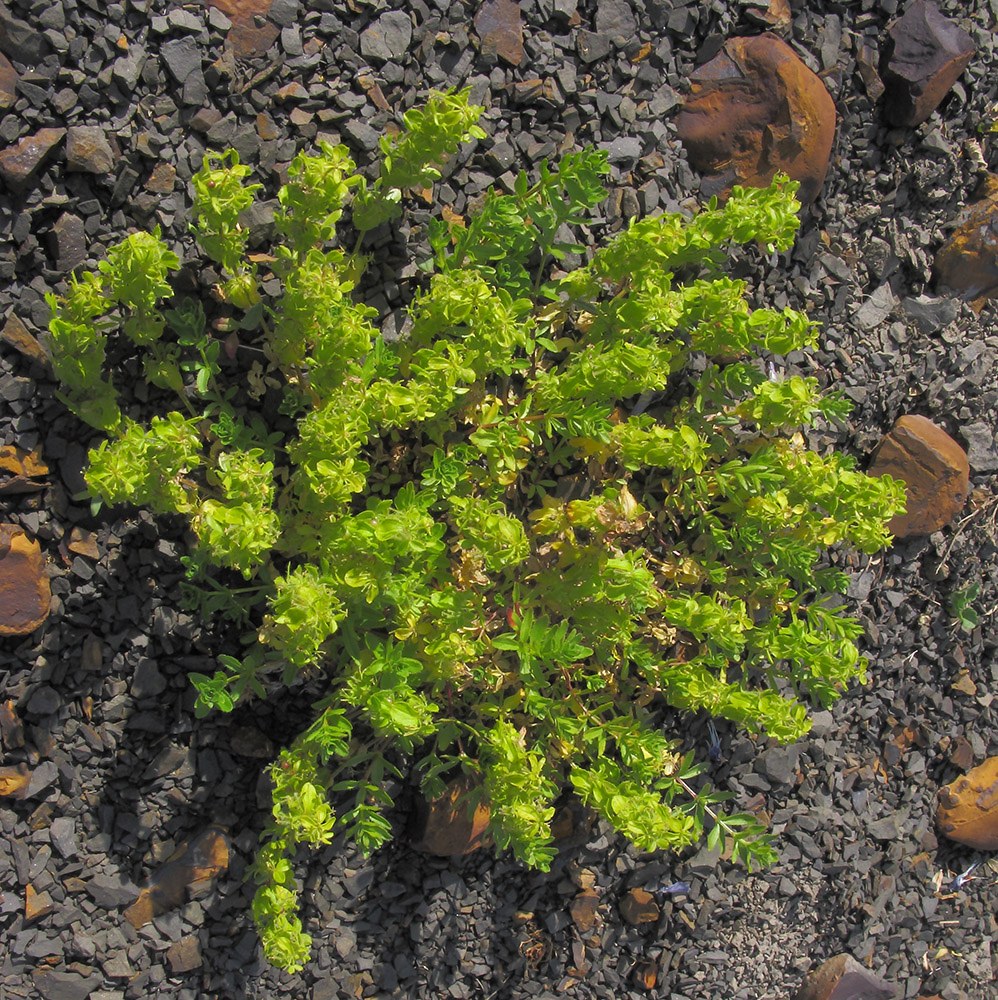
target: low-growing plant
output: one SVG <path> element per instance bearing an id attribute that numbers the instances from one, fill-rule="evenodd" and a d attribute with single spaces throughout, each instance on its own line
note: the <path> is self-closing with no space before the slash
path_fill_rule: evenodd
<path id="1" fill-rule="evenodd" d="M 980 584 L 976 582 L 971 582 L 960 588 L 955 589 L 949 594 L 948 606 L 952 624 L 967 633 L 973 632 L 979 623 L 979 615 L 972 605 L 976 601 L 980 591 Z"/>
<path id="2" fill-rule="evenodd" d="M 866 666 L 855 645 L 861 629 L 835 600 L 847 579 L 819 556 L 840 541 L 870 553 L 891 541 L 885 524 L 904 504 L 901 484 L 864 475 L 845 454 L 809 452 L 800 428 L 846 414 L 849 405 L 807 378 L 768 379 L 756 350 L 785 354 L 814 344 L 815 325 L 793 309 L 749 308 L 745 284 L 723 274 L 732 243 L 786 250 L 798 226 L 795 184 L 779 176 L 767 190 L 740 190 L 689 218 L 671 213 L 634 222 L 591 253 L 568 236 L 606 197 L 607 155 L 589 149 L 519 177 L 511 193 L 490 192 L 476 212 L 433 223 L 425 286 L 410 305 L 411 333 L 396 344 L 381 340 L 373 309 L 356 301 L 363 233 L 396 217 L 410 188 L 427 188 L 460 142 L 482 136 L 465 93 L 435 95 L 382 145 L 381 171 L 372 183 L 358 173 L 346 149 L 321 143 L 318 154 L 296 156 L 279 196 L 278 246 L 250 260 L 240 215 L 256 194 L 236 154 L 209 155 L 193 182 L 196 240 L 223 275 L 214 303 L 173 296 L 167 278 L 178 262 L 156 232 L 132 234 L 52 303 L 51 346 L 66 405 L 109 438 L 91 452 L 87 483 L 94 499 L 187 516 L 194 535 L 186 590 L 204 610 L 256 619 L 243 656 L 221 656 L 213 676 L 193 674 L 199 716 L 305 678 L 325 686 L 313 721 L 272 764 L 273 810 L 253 870 L 258 886 L 252 908 L 269 960 L 288 970 L 301 969 L 310 948 L 300 920 L 293 863 L 298 844 L 325 845 L 341 827 L 367 852 L 389 839 L 390 782 L 414 773 L 430 797 L 459 769 L 479 777 L 497 845 L 545 871 L 555 856 L 551 823 L 556 798 L 568 787 L 643 850 L 681 850 L 703 837 L 752 866 L 775 858 L 769 837 L 752 815 L 723 813 L 725 794 L 698 782 L 704 768 L 659 721 L 664 706 L 710 714 L 786 742 L 808 732 L 807 699 L 829 705 Z M 120 409 L 104 363 L 107 338 L 121 331 L 141 350 L 148 381 L 179 398 L 180 407 L 144 422 Z M 268 384 L 282 393 L 279 420 L 266 424 L 256 401 Z M 585 254 L 585 264 L 562 271 L 568 254 Z M 352 229 L 354 249 L 336 245 Z"/>

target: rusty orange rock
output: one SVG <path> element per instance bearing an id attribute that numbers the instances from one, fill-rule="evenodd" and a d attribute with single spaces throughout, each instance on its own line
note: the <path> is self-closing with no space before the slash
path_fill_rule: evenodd
<path id="1" fill-rule="evenodd" d="M 155 872 L 136 900 L 125 911 L 125 916 L 136 930 L 149 923 L 158 915 L 183 904 L 188 890 L 198 891 L 205 888 L 229 864 L 229 840 L 225 831 L 213 825 L 189 843 L 181 846 L 162 867 Z"/>
<path id="2" fill-rule="evenodd" d="M 26 923 L 42 918 L 52 912 L 55 906 L 49 893 L 45 891 L 40 893 L 35 890 L 33 884 L 26 885 L 24 914 Z"/>
<path id="3" fill-rule="evenodd" d="M 929 534 L 948 524 L 964 505 L 969 489 L 969 465 L 965 451 L 944 431 L 925 417 L 917 415 L 904 415 L 898 419 L 890 433 L 883 438 L 875 451 L 869 474 L 875 476 L 888 474 L 906 484 L 907 511 L 892 518 L 889 529 L 899 538 Z"/>
<path id="4" fill-rule="evenodd" d="M 28 635 L 44 622 L 48 614 L 51 596 L 49 580 L 45 572 L 45 561 L 37 542 L 30 539 L 18 525 L 0 524 L 0 635 Z"/>
<path id="5" fill-rule="evenodd" d="M 280 29 L 274 23 L 266 22 L 258 26 L 255 22 L 255 16 L 265 17 L 272 6 L 272 0 L 210 0 L 209 5 L 223 12 L 233 23 L 226 36 L 226 45 L 237 58 L 250 58 L 265 53 L 280 34 Z"/>
<path id="6" fill-rule="evenodd" d="M 442 797 L 420 803 L 416 824 L 417 832 L 412 843 L 415 848 L 436 856 L 464 855 L 492 843 L 488 828 L 491 815 L 489 806 L 485 800 L 477 801 L 471 814 L 468 810 L 472 795 L 477 791 L 478 785 L 471 775 L 462 775 L 450 781 Z"/>
<path id="7" fill-rule="evenodd" d="M 766 187 L 779 170 L 800 182 L 799 198 L 804 205 L 814 200 L 823 184 L 834 137 L 836 119 L 834 102 L 818 77 L 810 71 L 787 44 L 769 33 L 754 37 L 733 37 L 726 42 L 721 53 L 691 74 L 691 93 L 677 117 L 675 125 L 693 166 L 706 175 L 701 187 L 706 194 L 725 194 L 734 185 Z"/>
<path id="8" fill-rule="evenodd" d="M 21 191 L 32 179 L 41 166 L 46 162 L 66 135 L 66 129 L 45 127 L 32 135 L 22 138 L 18 143 L 0 151 L 0 174 L 7 186 L 15 191 Z"/>
<path id="9" fill-rule="evenodd" d="M 644 889 L 635 888 L 628 891 L 621 901 L 619 907 L 622 918 L 629 924 L 637 925 L 658 921 L 660 911 L 653 895 Z"/>
<path id="10" fill-rule="evenodd" d="M 936 819 L 940 831 L 950 839 L 979 850 L 986 851 L 998 849 L 998 757 L 990 757 L 982 763 L 940 790 Z"/>
<path id="11" fill-rule="evenodd" d="M 957 221 L 957 227 L 937 253 L 933 265 L 936 291 L 954 293 L 970 303 L 979 312 L 987 300 L 998 296 L 998 248 L 993 235 L 998 228 L 998 175 L 988 174 L 977 189 L 975 202 L 962 212 Z"/>
<path id="12" fill-rule="evenodd" d="M 519 5 L 509 0 L 490 0 L 479 9 L 474 21 L 475 29 L 481 40 L 481 49 L 483 53 L 498 56 L 512 66 L 517 66 L 523 61 L 524 51 L 521 12 Z"/>
<path id="13" fill-rule="evenodd" d="M 595 926 L 599 901 L 598 893 L 592 887 L 584 890 L 575 896 L 569 906 L 570 916 L 576 928 L 582 933 L 588 933 Z"/>
<path id="14" fill-rule="evenodd" d="M 8 797 L 18 799 L 24 798 L 30 781 L 30 771 L 24 763 L 14 766 L 0 767 L 0 797 Z"/>

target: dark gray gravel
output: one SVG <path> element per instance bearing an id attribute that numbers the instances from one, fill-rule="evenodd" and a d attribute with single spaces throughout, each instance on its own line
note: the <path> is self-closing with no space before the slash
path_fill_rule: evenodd
<path id="1" fill-rule="evenodd" d="M 827 181 L 792 250 L 764 270 L 747 258 L 733 266 L 765 283 L 759 299 L 806 309 L 822 325 L 821 350 L 772 361 L 841 389 L 857 404 L 849 426 L 814 432 L 812 445 L 845 447 L 862 459 L 901 413 L 924 413 L 967 445 L 980 507 L 933 537 L 900 543 L 873 559 L 845 559 L 871 662 L 871 679 L 817 719 L 810 737 L 786 749 L 722 729 L 725 760 L 710 771 L 711 782 L 768 813 L 782 844 L 779 864 L 751 875 L 704 850 L 683 858 L 641 855 L 601 827 L 544 876 L 484 853 L 455 861 L 423 857 L 404 846 L 407 795 L 396 815 L 399 842 L 366 861 L 341 842 L 301 862 L 307 923 L 317 947 L 302 975 L 280 975 L 261 960 L 243 877 L 265 817 L 256 793 L 262 761 L 254 749 L 296 731 L 309 694 L 196 723 L 188 671 L 212 672 L 212 657 L 237 637 L 194 620 L 179 601 L 178 526 L 91 510 L 76 497 L 90 434 L 66 416 L 44 371 L 5 342 L 0 345 L 0 445 L 40 446 L 54 473 L 46 493 L 0 496 L 0 519 L 24 525 L 50 557 L 54 610 L 40 636 L 0 641 L 0 700 L 13 699 L 26 732 L 3 745 L 4 763 L 34 767 L 25 800 L 0 800 L 0 995 L 11 998 L 388 998 L 669 997 L 680 1000 L 760 1000 L 793 996 L 808 969 L 845 950 L 897 985 L 899 997 L 995 998 L 991 945 L 998 938 L 991 876 L 945 888 L 977 855 L 935 837 L 934 793 L 957 774 L 956 749 L 978 763 L 998 750 L 993 702 L 998 594 L 995 488 L 998 345 L 993 306 L 980 313 L 933 293 L 930 262 L 979 180 L 971 139 L 995 166 L 998 147 L 987 126 L 998 91 L 994 0 L 942 3 L 975 39 L 978 54 L 938 111 L 918 129 L 891 129 L 882 123 L 870 66 L 897 1 L 794 3 L 787 39 L 835 98 L 840 122 Z M 70 131 L 22 188 L 0 191 L 0 308 L 38 334 L 48 319 L 44 296 L 81 263 L 91 268 L 129 228 L 159 225 L 184 259 L 193 259 L 187 184 L 206 150 L 235 145 L 272 198 L 295 151 L 319 140 L 344 141 L 365 166 L 386 126 L 433 87 L 471 86 L 489 136 L 456 156 L 437 195 L 459 214 L 492 183 L 509 188 L 518 170 L 591 143 L 610 152 L 613 190 L 591 232 L 599 240 L 633 215 L 692 208 L 700 188 L 670 121 L 690 72 L 735 32 L 758 32 L 760 1 L 544 0 L 522 6 L 525 57 L 518 68 L 476 50 L 474 2 L 421 0 L 410 3 L 276 0 L 259 25 L 207 7 L 183 8 L 163 0 L 13 2 L 0 9 L 0 49 L 20 78 L 0 114 L 0 140 L 10 146 L 46 127 Z M 232 832 L 230 869 L 197 897 L 136 932 L 121 915 L 146 877 L 212 822 Z M 419 275 L 392 262 L 405 247 L 419 244 L 427 213 L 414 206 L 378 248 L 367 295 L 395 337 Z M 617 909 L 627 888 L 686 880 L 690 894 L 663 897 L 658 921 L 631 928 Z M 580 869 L 592 870 L 600 902 L 595 930 L 580 935 L 568 915 Z M 978 581 L 980 625 L 967 635 L 950 623 L 949 592 Z M 98 559 L 65 549 L 74 525 L 95 532 Z M 27 884 L 53 904 L 31 923 L 23 915 Z M 249 222 L 262 243 L 274 223 L 264 209 Z M 657 986 L 639 987 L 635 969 L 654 961 Z M 703 748 L 702 720 L 693 721 L 685 739 Z M 238 59 L 224 47 L 227 34 L 245 45 Z"/>

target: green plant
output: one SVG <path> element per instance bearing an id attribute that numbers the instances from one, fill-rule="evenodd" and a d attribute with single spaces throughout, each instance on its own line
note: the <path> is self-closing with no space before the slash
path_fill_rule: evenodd
<path id="1" fill-rule="evenodd" d="M 198 241 L 227 274 L 225 315 L 214 322 L 236 336 L 235 360 L 226 367 L 196 302 L 169 310 L 154 382 L 179 396 L 183 407 L 145 425 L 92 409 L 101 369 L 112 292 L 99 275 L 85 275 L 53 304 L 52 345 L 68 405 L 112 437 L 91 454 L 88 487 L 106 504 L 127 500 L 188 517 L 196 535 L 188 591 L 208 613 L 257 604 L 256 630 L 243 658 L 221 656 L 215 675 L 194 675 L 198 715 L 305 678 L 325 686 L 315 720 L 272 765 L 273 813 L 256 862 L 254 913 L 269 959 L 298 970 L 308 955 L 291 864 L 298 844 L 326 844 L 338 826 L 369 851 L 389 838 L 387 778 L 416 773 L 430 796 L 458 769 L 480 776 L 496 841 L 528 864 L 547 870 L 555 854 L 550 827 L 554 798 L 567 786 L 644 850 L 682 849 L 703 837 L 752 866 L 776 857 L 756 819 L 719 810 L 727 794 L 696 783 L 703 769 L 657 721 L 663 705 L 709 713 L 786 741 L 807 733 L 807 699 L 829 705 L 866 667 L 854 644 L 861 629 L 830 596 L 845 589 L 845 575 L 818 560 L 822 549 L 843 542 L 870 553 L 891 540 L 885 524 L 903 505 L 903 485 L 865 476 L 848 456 L 808 452 L 799 427 L 846 413 L 846 401 L 819 393 L 815 379 L 768 380 L 752 351 L 790 352 L 814 343 L 814 325 L 792 309 L 749 308 L 745 284 L 722 274 L 731 243 L 759 243 L 769 251 L 789 247 L 797 227 L 796 185 L 781 176 L 766 190 L 741 190 L 690 218 L 670 214 L 634 222 L 568 274 L 553 267 L 578 246 L 558 238 L 605 198 L 606 155 L 588 150 L 519 178 L 510 194 L 491 193 L 476 216 L 433 226 L 427 285 L 411 305 L 412 335 L 388 346 L 353 293 L 365 260 L 332 244 L 347 213 L 360 233 L 397 215 L 406 187 L 427 185 L 459 142 L 480 135 L 466 94 L 434 95 L 383 148 L 381 174 L 368 185 L 341 147 L 295 158 L 280 196 L 280 244 L 269 259 L 282 294 L 263 297 L 237 218 L 253 191 L 234 154 L 206 162 L 194 181 Z M 281 391 L 284 436 L 263 424 L 254 407 L 264 378 Z M 167 292 L 155 268 L 141 308 Z M 74 367 L 74 335 L 87 350 L 85 371 Z M 268 360 L 242 364 L 247 349 Z M 233 570 L 250 586 L 232 587 Z"/>
<path id="2" fill-rule="evenodd" d="M 972 632 L 979 622 L 978 612 L 971 606 L 976 600 L 980 592 L 980 583 L 974 582 L 952 591 L 949 597 L 948 609 L 952 618 L 952 623 L 966 633 Z"/>

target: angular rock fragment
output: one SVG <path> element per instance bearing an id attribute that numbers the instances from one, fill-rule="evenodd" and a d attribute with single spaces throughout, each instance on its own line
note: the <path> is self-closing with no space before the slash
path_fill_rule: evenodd
<path id="1" fill-rule="evenodd" d="M 989 851 L 998 849 L 998 757 L 990 757 L 982 763 L 940 790 L 936 818 L 937 828 L 950 839 L 978 850 Z"/>
<path id="2" fill-rule="evenodd" d="M 31 333 L 20 318 L 12 311 L 8 316 L 2 331 L 0 331 L 0 338 L 23 355 L 33 361 L 46 366 L 49 362 L 48 355 L 37 339 Z"/>
<path id="3" fill-rule="evenodd" d="M 67 166 L 68 170 L 102 175 L 110 173 L 114 166 L 114 154 L 103 129 L 96 126 L 74 126 L 69 129 L 66 137 L 67 147 Z"/>
<path id="4" fill-rule="evenodd" d="M 524 52 L 521 13 L 519 5 L 509 0 L 491 0 L 481 7 L 475 17 L 474 23 L 475 29 L 481 41 L 481 50 L 483 54 L 496 56 L 513 66 L 518 66 L 523 60 Z"/>
<path id="5" fill-rule="evenodd" d="M 51 596 L 49 580 L 45 572 L 45 562 L 37 541 L 31 540 L 19 526 L 11 524 L 0 524 L 0 635 L 28 635 L 43 623 L 48 615 Z"/>
<path id="6" fill-rule="evenodd" d="M 840 954 L 824 962 L 816 971 L 811 973 L 805 983 L 795 996 L 794 1000 L 891 1000 L 898 995 L 895 987 L 875 975 L 848 954 Z"/>
<path id="7" fill-rule="evenodd" d="M 727 193 L 734 184 L 756 187 L 766 187 L 779 170 L 801 182 L 798 197 L 804 205 L 816 199 L 824 181 L 835 131 L 835 105 L 821 81 L 803 63 L 786 43 L 771 35 L 728 38 L 721 53 L 694 71 L 690 78 L 691 92 L 676 119 L 677 132 L 695 169 L 705 174 L 701 185 L 704 195 Z"/>
<path id="8" fill-rule="evenodd" d="M 66 135 L 66 130 L 62 128 L 42 128 L 37 132 L 20 140 L 17 144 L 0 151 L 0 175 L 9 188 L 19 191 L 28 185 L 36 173 Z"/>
<path id="9" fill-rule="evenodd" d="M 907 512 L 895 516 L 890 523 L 890 531 L 899 538 L 930 534 L 948 524 L 962 509 L 969 491 L 969 465 L 965 451 L 948 434 L 925 417 L 917 415 L 905 415 L 900 417 L 891 431 L 877 446 L 869 472 L 871 476 L 890 475 L 906 484 Z"/>
<path id="10" fill-rule="evenodd" d="M 192 935 L 187 935 L 167 949 L 166 958 L 173 976 L 193 970 L 202 966 L 202 960 L 198 938 Z"/>
<path id="11" fill-rule="evenodd" d="M 491 815 L 488 803 L 479 798 L 469 816 L 470 797 L 478 787 L 471 775 L 461 775 L 450 782 L 442 796 L 428 801 L 422 800 L 418 803 L 413 847 L 435 856 L 464 855 L 491 843 L 488 827 Z"/>
<path id="12" fill-rule="evenodd" d="M 64 211 L 51 230 L 53 256 L 56 262 L 56 269 L 65 272 L 72 271 L 87 258 L 87 243 L 83 219 L 76 215 Z"/>
<path id="13" fill-rule="evenodd" d="M 957 221 L 957 227 L 935 256 L 933 268 L 936 288 L 941 292 L 951 291 L 970 303 L 978 313 L 987 299 L 998 297 L 998 247 L 993 234 L 998 230 L 998 175 L 987 174 L 977 189 L 975 202 L 961 213 Z"/>
<path id="14" fill-rule="evenodd" d="M 74 972 L 64 972 L 49 968 L 38 968 L 32 974 L 33 983 L 40 997 L 44 1000 L 87 1000 L 100 984 L 103 977 L 99 974 L 84 976 Z"/>
<path id="15" fill-rule="evenodd" d="M 16 87 L 18 76 L 16 71 L 11 63 L 4 55 L 0 54 L 0 108 L 10 108 L 16 100 Z"/>
<path id="16" fill-rule="evenodd" d="M 911 127 L 924 122 L 939 104 L 973 57 L 975 48 L 971 37 L 952 21 L 943 16 L 936 4 L 923 0 L 913 0 L 907 7 L 904 14 L 888 30 L 888 39 L 881 66 L 881 75 L 886 89 L 884 116 L 893 125 Z"/>
<path id="17" fill-rule="evenodd" d="M 634 888 L 626 893 L 619 905 L 620 914 L 627 923 L 637 925 L 654 922 L 659 919 L 660 911 L 653 895 L 644 889 Z"/>
<path id="18" fill-rule="evenodd" d="M 574 897 L 568 908 L 573 922 L 578 930 L 582 933 L 587 933 L 592 930 L 595 925 L 599 900 L 598 894 L 591 888 L 584 890 Z"/>
<path id="19" fill-rule="evenodd" d="M 381 16 L 360 34 L 360 42 L 361 54 L 366 58 L 386 63 L 407 51 L 412 39 L 412 22 L 409 14 L 404 11 L 389 11 Z"/>
<path id="20" fill-rule="evenodd" d="M 167 862 L 153 874 L 134 902 L 125 912 L 125 917 L 137 929 L 151 922 L 155 917 L 184 903 L 188 889 L 195 893 L 207 888 L 215 877 L 229 865 L 229 842 L 227 834 L 219 827 L 210 827 L 195 839 L 179 848 Z"/>
<path id="21" fill-rule="evenodd" d="M 13 445 L 0 447 L 0 495 L 27 493 L 44 489 L 46 485 L 45 478 L 48 474 L 48 468 L 37 453 L 30 453 Z"/>
<path id="22" fill-rule="evenodd" d="M 24 913 L 26 923 L 42 918 L 52 912 L 55 906 L 51 897 L 47 891 L 37 892 L 29 882 L 25 890 L 25 902 Z"/>

